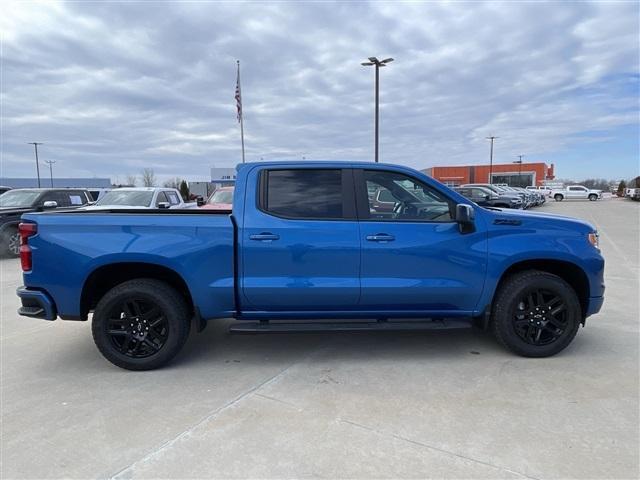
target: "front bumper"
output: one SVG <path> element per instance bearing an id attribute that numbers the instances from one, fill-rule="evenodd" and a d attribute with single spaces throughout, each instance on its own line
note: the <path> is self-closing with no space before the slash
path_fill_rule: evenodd
<path id="1" fill-rule="evenodd" d="M 51 297 L 46 292 L 39 290 L 35 290 L 22 286 L 17 288 L 16 292 L 21 301 L 22 305 L 18 310 L 18 314 L 24 316 L 48 320 L 55 320 L 57 317 L 57 312 L 55 304 Z"/>

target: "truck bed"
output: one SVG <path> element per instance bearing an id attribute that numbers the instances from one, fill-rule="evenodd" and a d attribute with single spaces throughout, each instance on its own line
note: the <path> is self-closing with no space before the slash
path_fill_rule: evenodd
<path id="1" fill-rule="evenodd" d="M 235 226 L 230 212 L 191 210 L 110 209 L 87 211 L 77 210 L 41 212 L 24 215 L 22 220 L 37 223 L 38 233 L 28 240 L 33 252 L 33 269 L 24 275 L 26 287 L 36 287 L 44 284 L 49 285 L 49 293 L 55 300 L 58 314 L 64 318 L 81 318 L 87 316 L 81 305 L 79 288 L 83 288 L 94 272 L 101 268 L 116 264 L 129 264 L 132 269 L 144 270 L 146 264 L 151 264 L 173 270 L 181 276 L 201 314 L 204 318 L 225 317 L 234 314 L 234 244 Z"/>

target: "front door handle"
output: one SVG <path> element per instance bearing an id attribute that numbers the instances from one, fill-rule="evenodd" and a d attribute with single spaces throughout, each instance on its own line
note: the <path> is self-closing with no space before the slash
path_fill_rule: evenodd
<path id="1" fill-rule="evenodd" d="M 395 237 L 392 235 L 381 233 L 378 234 L 365 236 L 367 241 L 383 242 L 387 242 L 394 241 Z"/>
<path id="2" fill-rule="evenodd" d="M 250 235 L 249 237 L 251 240 L 262 241 L 271 241 L 280 239 L 279 235 L 270 233 L 268 232 L 261 232 L 263 233 Z"/>

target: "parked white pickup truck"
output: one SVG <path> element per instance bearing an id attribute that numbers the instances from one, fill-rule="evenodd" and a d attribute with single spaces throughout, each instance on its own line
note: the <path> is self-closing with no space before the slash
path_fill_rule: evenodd
<path id="1" fill-rule="evenodd" d="M 565 199 L 587 199 L 591 201 L 595 201 L 602 198 L 602 191 L 600 190 L 589 189 L 581 185 L 571 185 L 561 189 L 555 189 L 551 191 L 551 196 L 557 201 L 561 201 Z"/>
<path id="2" fill-rule="evenodd" d="M 182 198 L 178 190 L 171 188 L 149 187 L 125 187 L 112 190 L 106 194 L 93 205 L 85 208 L 89 210 L 111 208 L 135 208 L 152 209 L 159 208 L 174 209 L 197 208 L 196 203 L 185 203 Z"/>

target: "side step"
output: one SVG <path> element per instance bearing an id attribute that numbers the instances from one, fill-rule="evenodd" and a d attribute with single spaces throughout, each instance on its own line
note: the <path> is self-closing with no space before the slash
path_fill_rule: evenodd
<path id="1" fill-rule="evenodd" d="M 315 333 L 338 332 L 403 331 L 446 330 L 450 329 L 471 328 L 472 324 L 471 319 L 446 318 L 442 319 L 411 321 L 373 321 L 355 322 L 351 321 L 339 322 L 313 322 L 303 321 L 297 322 L 257 321 L 236 321 L 229 328 L 230 333 L 243 334 L 284 333 Z"/>

